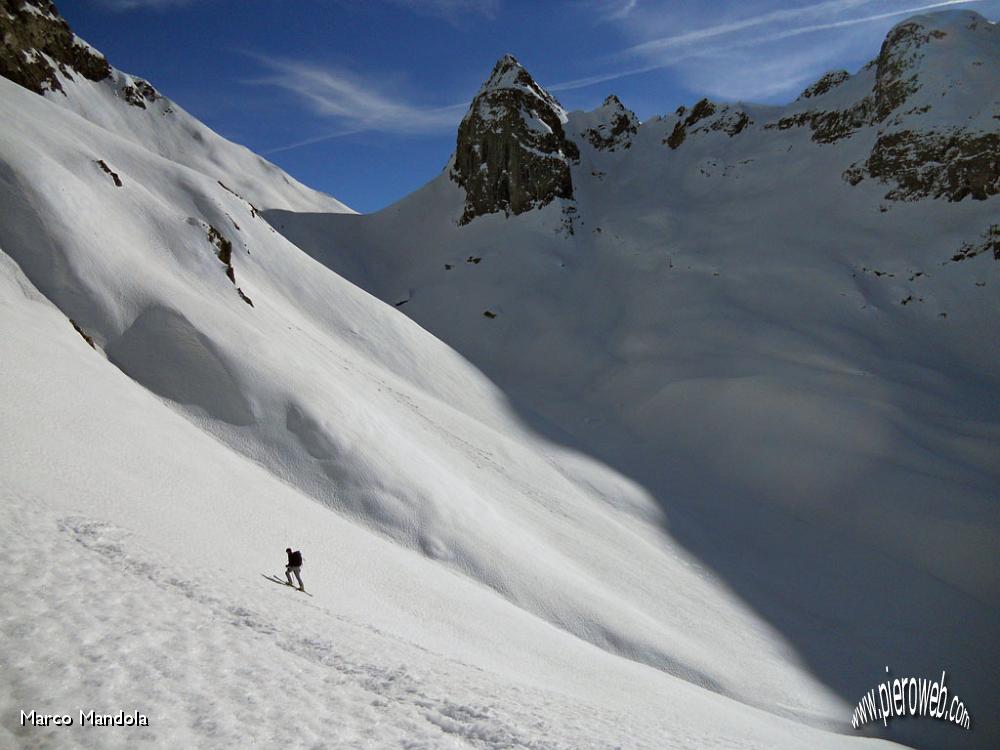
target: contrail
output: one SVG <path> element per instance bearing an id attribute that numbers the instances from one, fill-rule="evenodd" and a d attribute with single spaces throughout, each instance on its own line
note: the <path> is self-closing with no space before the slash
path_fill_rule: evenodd
<path id="1" fill-rule="evenodd" d="M 807 11 L 822 12 L 818 9 L 838 6 L 842 9 L 860 4 L 855 0 L 847 2 L 823 3 L 792 11 L 780 11 L 741 22 L 708 28 L 649 42 L 626 49 L 617 56 L 626 55 L 638 50 L 664 49 L 722 35 L 775 20 L 801 15 Z M 856 18 L 798 27 L 720 46 L 711 51 L 720 51 L 769 42 L 826 29 L 852 26 L 949 6 L 983 2 L 983 0 L 942 0 L 933 3 Z M 673 56 L 670 60 L 571 80 L 546 86 L 549 91 L 573 90 L 596 84 L 666 68 L 682 59 L 705 54 L 707 50 L 703 48 L 689 53 Z"/>
<path id="2" fill-rule="evenodd" d="M 677 35 L 650 40 L 621 51 L 620 56 L 633 55 L 709 39 L 745 29 L 772 23 L 829 12 L 841 12 L 865 4 L 871 0 L 827 0 L 827 1 L 799 8 L 769 12 L 755 17 L 696 30 Z"/>

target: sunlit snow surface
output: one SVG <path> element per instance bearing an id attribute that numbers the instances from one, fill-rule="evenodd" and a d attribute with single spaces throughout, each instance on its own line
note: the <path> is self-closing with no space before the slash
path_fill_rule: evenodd
<path id="1" fill-rule="evenodd" d="M 848 187 L 835 170 L 845 157 L 791 134 L 760 150 L 753 169 L 711 142 L 680 157 L 674 179 L 630 166 L 664 153 L 664 122 L 647 125 L 623 163 L 586 151 L 581 169 L 605 173 L 602 191 L 579 182 L 580 223 L 569 241 L 558 205 L 511 220 L 490 216 L 458 229 L 461 197 L 445 177 L 377 217 L 305 215 L 345 209 L 263 166 L 246 177 L 246 154 L 203 133 L 192 144 L 103 93 L 70 90 L 70 101 L 47 100 L 0 79 L 0 466 L 0 559 L 7 574 L 0 613 L 0 747 L 176 747 L 787 748 L 873 745 L 848 729 L 852 704 L 892 666 L 901 674 L 948 669 L 971 711 L 988 729 L 995 633 L 997 433 L 995 355 L 985 344 L 997 315 L 997 268 L 984 256 L 959 267 L 936 266 L 988 221 L 990 203 L 878 208 L 877 186 Z M 20 709 L 75 714 L 80 710 L 145 712 L 150 728 L 17 728 Z M 262 578 L 281 571 L 287 545 L 303 550 L 309 598 Z M 925 307 L 899 307 L 903 273 L 916 264 L 934 271 Z M 368 288 L 453 344 L 461 354 L 350 281 Z M 277 226 L 349 281 L 305 254 L 263 220 L 258 208 Z M 212 231 L 231 245 L 231 280 Z M 860 265 L 893 271 L 893 279 L 855 275 Z"/>

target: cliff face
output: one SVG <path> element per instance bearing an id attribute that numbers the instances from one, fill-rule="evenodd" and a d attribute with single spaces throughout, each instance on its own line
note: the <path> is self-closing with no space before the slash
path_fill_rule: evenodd
<path id="1" fill-rule="evenodd" d="M 881 130 L 869 157 L 850 178 L 869 177 L 891 186 L 886 199 L 913 200 L 928 197 L 959 201 L 968 197 L 979 201 L 1000 193 L 1000 121 L 995 114 L 995 103 L 983 101 L 963 108 L 968 116 L 965 123 L 954 117 L 942 121 L 936 111 L 947 105 L 949 98 L 962 98 L 968 72 L 952 70 L 955 45 L 977 48 L 984 56 L 970 61 L 975 77 L 984 74 L 1000 77 L 997 54 L 1000 49 L 1000 34 L 995 27 L 971 12 L 952 25 L 936 25 L 932 19 L 911 21 L 895 27 L 885 40 L 878 59 L 873 111 Z"/>
<path id="2" fill-rule="evenodd" d="M 960 202 L 967 197 L 980 200 L 1000 193 L 1000 127 L 993 102 L 972 100 L 969 94 L 977 80 L 1000 77 L 1000 31 L 976 13 L 963 13 L 919 16 L 899 24 L 888 33 L 875 60 L 854 78 L 841 71 L 829 74 L 801 94 L 798 110 L 764 126 L 769 129 L 810 128 L 815 142 L 827 145 L 853 136 L 863 128 L 876 128 L 875 142 L 866 160 L 848 166 L 843 177 L 853 185 L 870 178 L 888 186 L 886 200 L 916 200 L 928 197 Z M 858 91 L 856 84 L 867 77 L 871 83 L 867 90 Z M 844 88 L 854 88 L 854 98 L 839 95 Z M 959 49 L 972 54 L 956 54 Z"/>
<path id="3" fill-rule="evenodd" d="M 476 217 L 490 213 L 518 214 L 547 204 L 556 198 L 571 199 L 574 195 L 569 165 L 579 159 L 579 150 L 564 132 L 565 113 L 555 99 L 537 84 L 528 72 L 512 56 L 508 55 L 497 62 L 490 76 L 477 94 L 459 127 L 452 177 L 466 192 L 466 204 L 461 223 L 467 223 Z"/>
<path id="4" fill-rule="evenodd" d="M 112 73 L 105 57 L 78 38 L 59 14 L 54 4 L 48 0 L 0 0 L 0 37 L 4 43 L 0 47 L 0 75 L 39 94 L 49 91 L 63 91 L 56 72 L 68 77 L 77 74 L 94 81 L 102 80 Z"/>

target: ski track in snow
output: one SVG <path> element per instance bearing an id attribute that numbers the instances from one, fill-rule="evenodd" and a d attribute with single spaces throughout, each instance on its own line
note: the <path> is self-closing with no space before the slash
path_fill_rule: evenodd
<path id="1" fill-rule="evenodd" d="M 228 592 L 212 584 L 212 569 L 164 563 L 130 544 L 130 531 L 86 516 L 62 516 L 21 500 L 5 497 L 0 551 L 10 583 L 6 596 L 20 605 L 5 612 L 0 623 L 6 646 L 0 653 L 0 663 L 13 689 L 0 709 L 4 727 L 17 726 L 20 709 L 76 714 L 78 709 L 106 712 L 138 710 L 149 715 L 150 727 L 125 729 L 98 727 L 27 729 L 16 741 L 21 748 L 65 748 L 68 732 L 75 747 L 126 748 L 143 745 L 227 748 L 272 747 L 528 748 L 535 750 L 610 746 L 587 738 L 611 736 L 620 717 L 607 717 L 595 706 L 564 705 L 559 697 L 509 685 L 500 690 L 482 669 L 464 665 L 346 618 L 281 589 L 270 591 L 249 583 Z M 630 747 L 681 747 L 694 738 L 662 738 Z"/>

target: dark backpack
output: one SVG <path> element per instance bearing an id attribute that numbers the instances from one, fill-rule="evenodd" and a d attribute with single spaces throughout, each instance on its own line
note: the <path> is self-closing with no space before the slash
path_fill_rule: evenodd
<path id="1" fill-rule="evenodd" d="M 300 551 L 295 551 L 291 553 L 289 560 L 289 565 L 292 567 L 301 567 L 303 563 L 302 555 Z"/>

